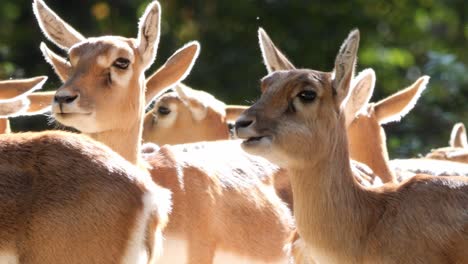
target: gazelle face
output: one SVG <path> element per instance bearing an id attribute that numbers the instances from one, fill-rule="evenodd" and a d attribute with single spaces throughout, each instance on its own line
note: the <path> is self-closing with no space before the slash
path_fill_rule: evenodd
<path id="1" fill-rule="evenodd" d="M 345 130 L 345 116 L 342 112 L 342 105 L 349 94 L 359 42 L 359 31 L 353 30 L 341 47 L 335 61 L 335 67 L 333 73 L 327 73 L 313 70 L 295 69 L 285 58 L 281 53 L 276 50 L 265 57 L 272 57 L 285 63 L 277 63 L 279 67 L 269 67 L 269 71 L 273 72 L 261 80 L 262 95 L 258 102 L 244 112 L 235 123 L 237 136 L 245 140 L 242 145 L 246 151 L 266 158 L 282 167 L 303 166 L 305 162 L 311 162 L 310 154 L 314 153 L 314 161 L 324 159 L 330 151 L 337 149 L 337 144 L 347 144 Z M 290 68 L 284 71 L 273 71 L 277 69 Z M 265 35 L 261 29 L 260 36 Z M 265 42 L 271 42 L 266 37 Z M 261 48 L 264 52 L 268 50 Z"/>
<path id="2" fill-rule="evenodd" d="M 177 92 L 166 93 L 157 99 L 153 110 L 146 114 L 144 122 L 143 140 L 146 142 L 152 142 L 160 145 L 167 144 L 177 144 L 225 139 L 230 135 L 225 120 L 225 105 L 209 94 L 202 91 L 196 91 L 187 87 L 181 88 L 177 88 L 185 91 L 182 96 Z"/>
<path id="3" fill-rule="evenodd" d="M 85 133 L 94 133 L 109 129 L 122 128 L 134 122 L 141 111 L 143 91 L 144 69 L 136 61 L 140 60 L 134 40 L 115 37 L 100 37 L 98 38 L 90 38 L 72 46 L 68 53 L 69 79 L 58 89 L 53 102 L 53 115 L 61 124 L 72 126 Z M 114 112 L 127 114 L 112 118 Z"/>
<path id="4" fill-rule="evenodd" d="M 239 137 L 246 140 L 241 144 L 245 150 L 253 154 L 262 156 L 281 166 L 286 166 L 294 160 L 302 160 L 308 157 L 306 153 L 312 149 L 318 153 L 324 152 L 320 146 L 328 146 L 325 141 L 317 145 L 317 141 L 326 139 L 328 132 L 338 117 L 338 108 L 335 104 L 331 80 L 331 74 L 312 70 L 292 70 L 290 71 L 276 71 L 261 80 L 261 84 L 263 93 L 260 99 L 239 118 L 236 123 L 236 132 Z"/>

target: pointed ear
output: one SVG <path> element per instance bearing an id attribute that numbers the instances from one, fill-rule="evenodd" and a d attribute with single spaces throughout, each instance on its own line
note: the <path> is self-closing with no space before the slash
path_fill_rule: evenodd
<path id="1" fill-rule="evenodd" d="M 344 109 L 346 118 L 346 125 L 347 127 L 351 124 L 354 119 L 356 115 L 364 106 L 368 104 L 373 93 L 375 85 L 376 77 L 375 72 L 371 69 L 366 69 L 361 72 L 352 80 L 350 93 L 345 103 Z"/>
<path id="2" fill-rule="evenodd" d="M 49 91 L 45 92 L 38 92 L 30 94 L 27 98 L 29 99 L 30 103 L 26 113 L 23 113 L 23 115 L 33 115 L 45 113 L 45 112 L 50 111 L 51 106 L 56 92 L 54 91 Z"/>
<path id="3" fill-rule="evenodd" d="M 20 98 L 16 100 L 8 102 L 0 103 L 0 118 L 5 118 L 17 116 L 26 111 L 27 108 L 29 104 L 29 100 L 25 98 Z"/>
<path id="4" fill-rule="evenodd" d="M 165 88 L 169 88 L 185 79 L 190 72 L 199 54 L 200 48 L 200 43 L 194 41 L 187 44 L 183 47 L 175 52 L 166 62 L 163 66 L 162 66 L 152 75 L 146 81 L 146 102 L 147 106 L 156 96 L 165 91 Z"/>
<path id="5" fill-rule="evenodd" d="M 69 79 L 69 74 L 71 69 L 71 65 L 63 58 L 52 51 L 47 47 L 45 43 L 41 42 L 40 46 L 40 50 L 41 50 L 46 61 L 52 66 L 54 70 L 61 80 L 63 82 L 64 82 Z"/>
<path id="6" fill-rule="evenodd" d="M 249 108 L 248 106 L 231 105 L 227 105 L 225 108 L 226 112 L 226 120 L 229 121 L 235 121 L 245 110 Z"/>
<path id="7" fill-rule="evenodd" d="M 36 90 L 41 89 L 43 85 L 47 80 L 47 76 L 41 76 L 39 77 L 19 80 L 15 80 L 1 81 L 0 84 L 0 102 L 7 102 L 16 101 L 20 97 L 24 97 Z"/>
<path id="8" fill-rule="evenodd" d="M 35 15 L 41 29 L 47 38 L 62 49 L 67 49 L 79 42 L 80 42 L 86 39 L 77 31 L 72 27 L 65 22 L 55 13 L 41 0 L 34 0 L 33 5 L 33 11 Z"/>
<path id="9" fill-rule="evenodd" d="M 143 15 L 140 19 L 139 26 L 139 30 L 137 40 L 137 45 L 143 64 L 144 69 L 147 69 L 151 65 L 155 58 L 160 36 L 160 18 L 161 10 L 159 2 L 155 1 L 148 5 Z"/>
<path id="10" fill-rule="evenodd" d="M 465 127 L 462 123 L 458 123 L 454 125 L 454 126 L 451 133 L 449 144 L 452 147 L 468 148 L 468 140 Z"/>
<path id="11" fill-rule="evenodd" d="M 199 121 L 205 118 L 208 110 L 206 105 L 202 102 L 196 99 L 196 94 L 195 96 L 196 91 L 182 84 L 179 84 L 174 87 L 174 91 L 178 94 L 179 98 L 187 105 L 191 112 L 194 119 L 198 121 Z"/>
<path id="12" fill-rule="evenodd" d="M 380 124 L 383 124 L 394 121 L 398 121 L 404 116 L 413 108 L 422 92 L 426 87 L 429 80 L 429 75 L 421 77 L 409 87 L 402 90 L 378 102 L 374 105 L 374 109 L 376 117 Z"/>
<path id="13" fill-rule="evenodd" d="M 269 73 L 280 70 L 291 70 L 296 68 L 294 66 L 286 57 L 274 44 L 263 28 L 259 28 L 258 33 L 259 43 L 263 58 L 264 62 Z"/>
<path id="14" fill-rule="evenodd" d="M 344 100 L 348 95 L 353 77 L 354 73 L 354 70 L 357 58 L 357 53 L 359 45 L 360 35 L 359 30 L 355 30 L 351 31 L 347 38 L 342 45 L 337 56 L 335 60 L 335 67 L 333 73 L 332 79 L 333 79 L 332 83 L 335 96 L 335 100 L 337 104 L 341 106 Z"/>

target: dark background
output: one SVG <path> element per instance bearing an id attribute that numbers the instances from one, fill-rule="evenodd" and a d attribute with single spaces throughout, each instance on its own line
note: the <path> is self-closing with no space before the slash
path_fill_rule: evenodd
<path id="1" fill-rule="evenodd" d="M 159 66 L 176 50 L 189 40 L 199 40 L 202 46 L 201 54 L 185 84 L 210 92 L 222 101 L 233 104 L 249 104 L 259 97 L 258 79 L 266 74 L 258 45 L 257 28 L 262 26 L 296 66 L 328 71 L 332 69 L 335 56 L 342 42 L 352 28 L 359 28 L 361 32 L 358 71 L 371 66 L 377 72 L 377 85 L 372 101 L 377 101 L 409 85 L 420 76 L 425 74 L 431 76 L 428 88 L 422 95 L 417 105 L 401 122 L 386 125 L 390 156 L 394 158 L 426 153 L 429 149 L 447 145 L 452 125 L 457 122 L 468 124 L 468 5 L 465 0 L 380 0 L 334 1 L 238 0 L 234 1 L 206 0 L 202 1 L 162 0 L 162 33 L 156 63 L 148 73 L 152 72 Z M 53 90 L 62 84 L 42 57 L 39 48 L 40 41 L 47 41 L 40 31 L 32 12 L 32 1 L 22 0 L 2 0 L 0 6 L 0 79 L 31 77 L 39 75 L 49 75 L 45 90 Z M 124 0 L 102 1 L 80 0 L 46 0 L 47 4 L 65 20 L 87 37 L 108 34 L 136 37 L 137 32 L 137 21 L 149 1 Z M 12 119 L 13 130 L 40 130 L 46 127 L 47 117 L 31 117 Z M 57 52 L 61 51 L 48 43 Z"/>

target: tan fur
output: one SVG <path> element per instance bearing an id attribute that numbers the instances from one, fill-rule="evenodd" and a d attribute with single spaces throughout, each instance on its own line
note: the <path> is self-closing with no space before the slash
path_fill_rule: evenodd
<path id="1" fill-rule="evenodd" d="M 238 136 L 245 139 L 242 145 L 247 152 L 263 156 L 274 162 L 280 162 L 290 170 L 294 199 L 295 215 L 298 231 L 306 245 L 307 253 L 319 263 L 464 263 L 468 257 L 468 184 L 468 177 L 434 177 L 418 175 L 399 185 L 387 184 L 381 187 L 366 188 L 356 182 L 350 164 L 344 114 L 342 104 L 349 92 L 359 41 L 359 31 L 353 31 L 342 46 L 335 62 L 335 71 L 331 73 L 308 70 L 281 71 L 270 74 L 262 80 L 263 93 L 261 98 L 238 119 L 236 129 Z"/>
<path id="2" fill-rule="evenodd" d="M 0 252 L 13 252 L 20 263 L 122 263 L 137 222 L 141 221 L 143 208 L 153 214 L 164 215 L 163 208 L 142 202 L 146 194 L 155 196 L 158 191 L 169 197 L 168 191 L 160 191 L 147 174 L 143 173 L 105 146 L 84 136 L 63 132 L 28 133 L 0 135 L 0 227 Z M 158 221 L 158 226 L 145 224 L 148 232 L 155 232 L 165 224 L 166 219 L 155 217 L 152 221 Z M 149 256 L 156 254 L 159 249 L 149 244 L 145 250 Z M 132 243 L 151 243 L 150 238 L 141 237 L 139 241 L 134 239 Z"/>
<path id="3" fill-rule="evenodd" d="M 167 93 L 158 98 L 153 109 L 145 115 L 143 137 L 143 142 L 152 142 L 160 145 L 169 144 L 178 144 L 195 142 L 200 141 L 209 141 L 229 139 L 229 132 L 226 117 L 226 105 L 206 92 L 194 90 L 186 86 L 179 84 L 184 90 L 190 91 L 187 96 L 182 96 L 177 92 L 173 92 Z M 164 114 L 157 111 L 161 108 L 169 109 L 170 113 Z M 204 113 L 204 117 L 199 120 L 194 112 L 198 112 Z"/>
<path id="4" fill-rule="evenodd" d="M 37 104 L 37 100 L 31 100 L 31 93 L 36 90 L 41 89 L 47 78 L 46 76 L 37 77 L 28 79 L 16 80 L 0 81 L 0 105 L 0 134 L 9 133 L 11 132 L 8 117 L 11 117 L 21 115 L 27 115 L 36 114 L 43 111 L 49 104 L 40 107 Z"/>
<path id="5" fill-rule="evenodd" d="M 19 97 L 23 97 L 29 94 L 38 89 L 40 89 L 47 79 L 46 75 L 27 79 L 15 80 L 8 80 L 0 82 L 0 102 L 16 101 Z"/>
<path id="6" fill-rule="evenodd" d="M 463 123 L 458 123 L 454 125 L 452 130 L 450 139 L 449 143 L 449 147 L 440 148 L 432 150 L 426 156 L 426 158 L 442 160 L 456 161 L 457 162 L 468 163 L 468 141 L 465 127 L 464 127 Z"/>
<path id="7" fill-rule="evenodd" d="M 152 57 L 145 52 L 133 40 L 120 37 L 100 37 L 81 41 L 73 45 L 69 51 L 70 61 L 73 66 L 69 73 L 69 77 L 55 95 L 78 95 L 71 103 L 54 103 L 53 112 L 59 122 L 76 128 L 109 146 L 134 164 L 147 165 L 155 181 L 173 192 L 174 209 L 170 217 L 166 233 L 168 237 L 181 235 L 188 243 L 187 253 L 187 263 L 212 263 L 215 253 L 221 250 L 228 251 L 236 255 L 270 263 L 286 258 L 282 248 L 292 228 L 291 214 L 285 204 L 276 196 L 270 178 L 276 167 L 260 158 L 252 157 L 241 150 L 238 143 L 228 141 L 205 146 L 205 144 L 174 147 L 163 147 L 157 152 L 153 154 L 146 149 L 143 156 L 140 152 L 140 147 L 145 100 L 143 70 L 149 65 L 141 65 L 141 61 L 150 63 Z M 114 70 L 111 65 L 106 69 L 102 68 L 105 58 L 112 63 L 119 54 L 131 60 L 129 67 L 132 71 L 127 85 L 121 85 L 117 80 L 111 84 L 106 83 L 105 72 Z M 183 52 L 187 49 L 198 50 L 198 44 L 192 43 L 177 52 L 193 58 L 176 60 L 180 63 L 191 63 L 197 52 Z M 158 35 L 158 30 L 145 30 L 147 25 L 143 17 L 139 35 L 154 32 Z M 76 112 L 84 114 L 82 118 L 65 115 Z M 189 71 L 188 65 L 179 65 Z M 49 60 L 54 64 L 61 60 Z M 151 48 L 155 53 L 156 43 Z M 127 74 L 123 71 L 115 74 Z M 172 80 L 180 81 L 180 77 Z M 184 76 L 186 72 L 180 72 Z"/>

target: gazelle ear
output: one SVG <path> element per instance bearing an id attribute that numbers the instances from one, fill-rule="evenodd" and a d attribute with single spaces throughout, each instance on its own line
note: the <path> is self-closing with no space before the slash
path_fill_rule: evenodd
<path id="1" fill-rule="evenodd" d="M 226 120 L 229 121 L 235 121 L 245 110 L 249 108 L 248 106 L 231 105 L 227 105 L 225 108 L 226 114 Z"/>
<path id="2" fill-rule="evenodd" d="M 286 57 L 274 44 L 263 28 L 259 28 L 258 33 L 259 43 L 263 58 L 264 62 L 269 73 L 280 70 L 291 70 L 296 68 L 294 66 Z"/>
<path id="3" fill-rule="evenodd" d="M 146 98 L 146 105 L 150 104 L 152 100 L 167 89 L 185 79 L 190 72 L 199 54 L 200 49 L 200 45 L 197 41 L 193 41 L 178 50 L 168 59 L 164 65 L 159 68 L 156 72 L 147 79 L 146 84 L 146 90 L 145 94 Z"/>
<path id="4" fill-rule="evenodd" d="M 47 80 L 47 76 L 36 77 L 27 79 L 17 80 L 9 80 L 0 82 L 0 102 L 9 102 L 16 101 L 20 97 L 24 97 L 36 90 L 41 89 L 43 85 Z"/>
<path id="5" fill-rule="evenodd" d="M 69 79 L 70 69 L 71 71 L 71 65 L 63 58 L 52 51 L 47 47 L 45 43 L 41 42 L 40 46 L 40 50 L 41 50 L 46 61 L 52 66 L 54 70 L 61 80 L 63 82 L 64 82 Z"/>
<path id="6" fill-rule="evenodd" d="M 458 123 L 454 125 L 454 126 L 451 133 L 449 144 L 452 147 L 468 148 L 468 140 L 465 127 L 462 123 Z"/>
<path id="7" fill-rule="evenodd" d="M 354 70 L 357 58 L 357 53 L 359 45 L 360 35 L 359 30 L 355 29 L 356 30 L 351 31 L 347 38 L 342 45 L 337 56 L 335 60 L 335 65 L 332 78 L 333 80 L 332 84 L 333 86 L 335 97 L 335 102 L 341 107 L 343 102 L 348 95 L 353 77 L 354 73 Z"/>
<path id="8" fill-rule="evenodd" d="M 374 107 L 376 117 L 380 124 L 383 124 L 394 121 L 398 121 L 410 111 L 415 105 L 421 94 L 425 89 L 429 80 L 429 76 L 423 76 L 418 79 L 410 86 L 380 101 L 375 104 Z"/>
<path id="9" fill-rule="evenodd" d="M 34 0 L 33 5 L 33 11 L 35 15 L 41 29 L 47 38 L 62 49 L 68 49 L 75 44 L 86 39 L 77 31 L 72 27 L 65 22 L 55 13 L 41 0 Z"/>
<path id="10" fill-rule="evenodd" d="M 14 101 L 0 103 L 0 118 L 5 118 L 17 116 L 26 111 L 27 108 L 29 104 L 29 100 L 26 98 L 20 98 Z"/>
<path id="11" fill-rule="evenodd" d="M 22 114 L 24 115 L 33 115 L 45 113 L 45 112 L 50 111 L 53 100 L 54 97 L 56 92 L 54 91 L 49 91 L 45 92 L 38 92 L 30 94 L 27 98 L 29 99 L 30 103 L 28 108 L 25 113 Z"/>
<path id="12" fill-rule="evenodd" d="M 140 19 L 139 26 L 139 30 L 137 40 L 137 44 L 138 50 L 143 61 L 144 69 L 147 69 L 151 65 L 155 58 L 160 36 L 160 20 L 161 10 L 159 2 L 153 0 L 147 7 L 144 13 Z"/>
<path id="13" fill-rule="evenodd" d="M 174 91 L 178 94 L 179 98 L 187 105 L 192 114 L 192 116 L 195 120 L 199 121 L 205 118 L 207 114 L 208 109 L 204 102 L 200 102 L 199 100 L 196 100 L 196 95 L 193 93 L 197 93 L 194 90 L 181 84 L 179 84 L 174 87 Z"/>
<path id="14" fill-rule="evenodd" d="M 374 88 L 376 79 L 375 72 L 371 69 L 366 69 L 361 72 L 352 80 L 350 93 L 346 101 L 344 108 L 346 119 L 346 125 L 347 127 L 351 124 L 354 119 L 356 115 L 364 106 L 368 104 L 373 93 Z"/>

